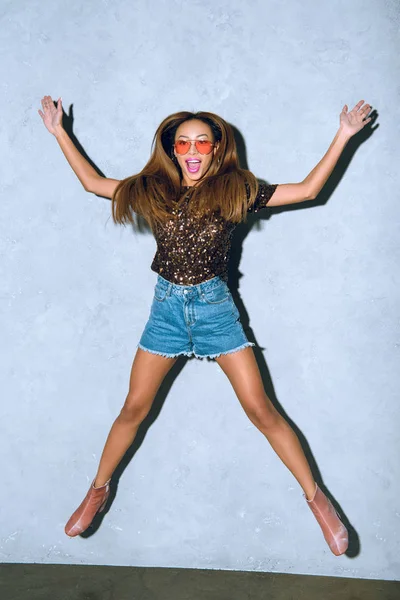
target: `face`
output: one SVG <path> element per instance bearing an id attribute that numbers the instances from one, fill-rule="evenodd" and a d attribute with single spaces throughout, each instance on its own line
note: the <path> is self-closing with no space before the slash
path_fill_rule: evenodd
<path id="1" fill-rule="evenodd" d="M 187 186 L 194 186 L 201 178 L 205 176 L 214 158 L 217 148 L 217 144 L 213 146 L 209 154 L 201 154 L 193 142 L 197 140 L 202 140 L 214 143 L 214 137 L 211 129 L 209 125 L 199 120 L 189 120 L 180 125 L 176 131 L 175 142 L 182 140 L 191 140 L 192 142 L 188 151 L 185 155 L 177 153 L 174 147 L 174 154 L 182 171 L 182 185 Z"/>

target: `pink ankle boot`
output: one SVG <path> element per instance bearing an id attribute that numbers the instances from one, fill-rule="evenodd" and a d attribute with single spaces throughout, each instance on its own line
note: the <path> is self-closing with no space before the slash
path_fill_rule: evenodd
<path id="1" fill-rule="evenodd" d="M 102 512 L 104 509 L 109 496 L 110 489 L 109 487 L 110 479 L 102 487 L 95 488 L 93 482 L 86 496 L 80 505 L 72 515 L 65 526 L 65 532 L 69 537 L 74 537 L 85 531 L 90 525 L 97 512 Z"/>
<path id="2" fill-rule="evenodd" d="M 304 494 L 309 506 L 321 527 L 325 539 L 329 546 L 331 551 L 337 556 L 342 554 L 348 549 L 348 533 L 346 528 L 340 520 L 340 516 L 335 509 L 330 501 L 316 484 L 316 490 L 312 499 L 308 500 Z"/>

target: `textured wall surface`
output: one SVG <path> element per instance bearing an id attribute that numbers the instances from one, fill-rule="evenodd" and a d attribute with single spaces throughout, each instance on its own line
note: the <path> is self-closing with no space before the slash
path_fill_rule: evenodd
<path id="1" fill-rule="evenodd" d="M 400 579 L 399 436 L 399 62 L 399 5 L 397 0 L 332 1 L 228 0 L 52 1 L 3 1 L 1 5 L 1 85 L 3 93 L 0 159 L 1 212 L 0 235 L 1 261 L 1 421 L 2 493 L 0 561 L 10 562 L 78 563 L 219 568 Z M 265 384 L 304 435 L 324 481 L 358 534 L 359 547 L 352 558 L 331 556 L 298 485 L 259 432 L 249 423 L 221 369 L 213 362 L 190 360 L 164 392 L 165 402 L 119 482 L 118 493 L 99 530 L 89 538 L 68 539 L 62 531 L 66 520 L 82 499 L 95 472 L 106 435 L 125 398 L 131 362 L 149 310 L 156 276 L 149 268 L 156 247 L 152 237 L 112 224 L 109 201 L 86 193 L 67 164 L 54 138 L 46 131 L 37 113 L 42 95 L 62 96 L 65 110 L 73 116 L 73 131 L 89 157 L 109 177 L 122 178 L 140 170 L 148 158 L 153 132 L 165 115 L 185 108 L 218 112 L 242 133 L 249 168 L 259 177 L 275 183 L 301 181 L 324 153 L 337 129 L 341 107 L 365 99 L 379 111 L 378 127 L 364 143 L 353 144 L 328 187 L 313 206 L 277 211 L 253 226 L 240 247 L 240 294 L 271 382 Z"/>

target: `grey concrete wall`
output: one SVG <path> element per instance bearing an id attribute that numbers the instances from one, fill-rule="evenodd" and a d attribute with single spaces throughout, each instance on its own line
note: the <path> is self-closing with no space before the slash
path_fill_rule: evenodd
<path id="1" fill-rule="evenodd" d="M 1 4 L 2 91 L 1 167 L 1 452 L 2 460 L 1 561 L 11 562 L 80 563 L 242 569 L 390 579 L 399 578 L 399 297 L 399 4 L 393 0 L 317 1 L 238 0 L 45 2 L 13 0 Z M 259 177 L 277 183 L 300 181 L 323 155 L 336 131 L 341 107 L 365 98 L 379 111 L 379 129 L 356 150 L 346 172 L 325 203 L 300 210 L 279 211 L 253 228 L 243 243 L 240 292 L 270 373 L 277 399 L 306 437 L 325 482 L 360 535 L 360 552 L 352 559 L 331 555 L 295 481 L 242 411 L 227 380 L 216 364 L 191 360 L 173 382 L 162 409 L 120 481 L 116 499 L 97 533 L 88 539 L 68 539 L 62 531 L 67 518 L 81 500 L 95 472 L 104 440 L 125 396 L 133 354 L 147 317 L 156 276 L 149 268 L 156 247 L 152 235 L 136 235 L 111 223 L 109 202 L 86 193 L 69 168 L 53 137 L 46 131 L 37 112 L 42 95 L 62 96 L 67 112 L 73 104 L 74 132 L 90 157 L 108 177 L 122 178 L 139 170 L 147 159 L 154 130 L 164 116 L 183 108 L 217 111 L 240 130 L 246 143 L 248 166 Z"/>

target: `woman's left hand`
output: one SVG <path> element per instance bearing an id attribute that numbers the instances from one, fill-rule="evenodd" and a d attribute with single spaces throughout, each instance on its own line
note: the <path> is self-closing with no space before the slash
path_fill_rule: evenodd
<path id="1" fill-rule="evenodd" d="M 340 115 L 340 129 L 346 133 L 350 137 L 359 132 L 365 125 L 371 121 L 371 117 L 367 117 L 372 107 L 368 104 L 364 104 L 364 100 L 360 100 L 350 112 L 348 112 L 348 105 L 344 106 Z"/>

